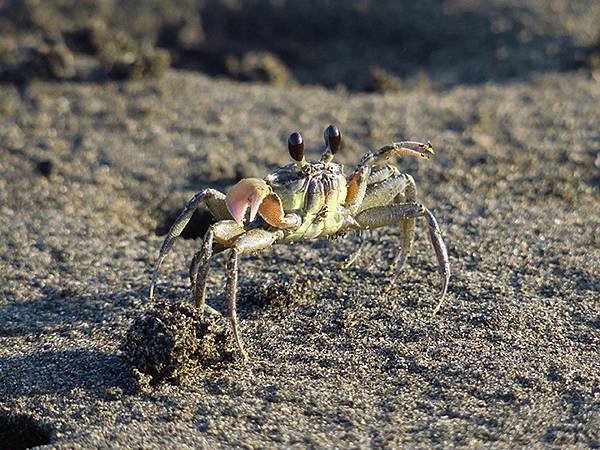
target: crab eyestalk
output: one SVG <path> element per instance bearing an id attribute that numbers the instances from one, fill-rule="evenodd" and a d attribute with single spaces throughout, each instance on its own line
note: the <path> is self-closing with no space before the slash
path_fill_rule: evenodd
<path id="1" fill-rule="evenodd" d="M 304 143 L 302 135 L 298 132 L 294 132 L 289 136 L 288 143 L 288 147 L 290 155 L 295 161 L 299 169 L 303 168 L 307 163 L 305 159 L 304 152 Z"/>
<path id="2" fill-rule="evenodd" d="M 321 158 L 322 162 L 329 163 L 333 159 L 334 155 L 338 152 L 341 147 L 341 133 L 336 125 L 330 124 L 324 131 L 324 139 L 326 146 L 325 150 Z"/>

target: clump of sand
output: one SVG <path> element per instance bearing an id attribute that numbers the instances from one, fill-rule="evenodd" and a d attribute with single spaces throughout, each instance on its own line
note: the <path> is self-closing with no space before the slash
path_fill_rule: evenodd
<path id="1" fill-rule="evenodd" d="M 153 308 L 135 321 L 128 331 L 122 348 L 127 361 L 131 364 L 137 377 L 153 384 L 165 381 L 179 382 L 194 374 L 199 368 L 206 367 L 233 360 L 229 334 L 226 326 L 213 316 L 204 316 L 190 304 L 179 302 L 174 303 L 158 302 Z"/>

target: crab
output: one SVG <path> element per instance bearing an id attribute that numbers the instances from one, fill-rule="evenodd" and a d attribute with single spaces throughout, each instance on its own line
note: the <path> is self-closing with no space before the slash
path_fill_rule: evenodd
<path id="1" fill-rule="evenodd" d="M 238 263 L 240 256 L 266 250 L 276 244 L 327 237 L 331 238 L 341 236 L 353 231 L 369 230 L 393 224 L 399 228 L 400 248 L 392 264 L 395 269 L 388 286 L 394 285 L 412 249 L 417 217 L 423 217 L 427 222 L 430 240 L 435 252 L 442 281 L 441 296 L 432 313 L 437 313 L 446 296 L 450 275 L 448 254 L 436 219 L 430 210 L 418 201 L 415 181 L 411 175 L 402 172 L 389 162 L 393 157 L 406 156 L 429 160 L 434 153 L 431 143 L 405 141 L 386 145 L 376 151 L 365 154 L 349 177 L 344 175 L 343 166 L 332 161 L 342 145 L 341 133 L 336 125 L 329 125 L 324 132 L 325 147 L 319 160 L 307 161 L 304 154 L 304 140 L 299 132 L 292 133 L 288 140 L 288 149 L 293 162 L 277 169 L 263 179 L 251 178 L 242 179 L 225 193 L 209 188 L 194 195 L 172 225 L 163 242 L 153 270 L 149 296 L 153 300 L 160 266 L 198 207 L 206 207 L 216 220 L 205 233 L 200 250 L 193 256 L 189 270 L 193 302 L 200 311 L 214 311 L 205 302 L 209 263 L 213 255 L 231 248 L 227 264 L 226 296 L 232 333 L 243 359 L 249 358 L 242 342 L 236 311 L 236 296 L 238 285 Z M 355 255 L 347 260 L 343 267 L 347 268 L 355 261 L 362 248 L 362 243 Z"/>

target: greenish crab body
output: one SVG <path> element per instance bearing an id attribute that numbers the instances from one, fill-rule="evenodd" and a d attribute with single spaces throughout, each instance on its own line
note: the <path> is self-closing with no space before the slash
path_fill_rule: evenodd
<path id="1" fill-rule="evenodd" d="M 311 161 L 301 168 L 294 164 L 287 165 L 266 177 L 266 181 L 273 191 L 281 200 L 282 206 L 286 214 L 297 214 L 301 219 L 301 224 L 296 228 L 286 231 L 284 241 L 288 242 L 292 241 L 310 239 L 334 234 L 342 227 L 348 215 L 343 205 L 347 195 L 346 179 L 343 173 L 343 166 L 334 162 Z"/>

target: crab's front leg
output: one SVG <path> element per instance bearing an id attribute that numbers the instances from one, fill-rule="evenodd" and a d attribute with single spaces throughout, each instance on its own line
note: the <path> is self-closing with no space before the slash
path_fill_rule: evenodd
<path id="1" fill-rule="evenodd" d="M 245 229 L 232 220 L 223 220 L 210 226 L 204 237 L 202 247 L 194 256 L 191 263 L 189 271 L 193 301 L 196 306 L 201 312 L 205 310 L 206 283 L 209 271 L 209 263 L 214 253 L 219 253 L 231 247 L 235 239 L 246 231 Z"/>
<path id="2" fill-rule="evenodd" d="M 413 141 L 402 141 L 381 147 L 379 150 L 365 154 L 359 163 L 358 167 L 367 166 L 371 167 L 376 165 L 380 165 L 395 156 L 409 156 L 429 160 L 435 153 L 430 142 L 424 143 Z"/>
<path id="3" fill-rule="evenodd" d="M 244 359 L 248 359 L 248 355 L 243 346 L 241 335 L 239 329 L 237 318 L 236 301 L 238 285 L 238 262 L 239 256 L 254 253 L 271 247 L 277 241 L 283 238 L 284 234 L 283 230 L 271 231 L 258 228 L 246 232 L 235 240 L 227 266 L 228 276 L 226 287 L 226 294 L 228 302 L 228 307 L 232 331 L 238 347 Z"/>

